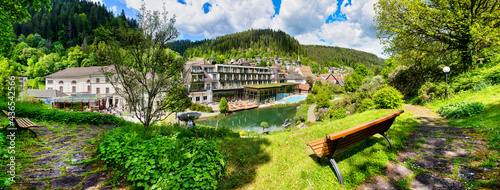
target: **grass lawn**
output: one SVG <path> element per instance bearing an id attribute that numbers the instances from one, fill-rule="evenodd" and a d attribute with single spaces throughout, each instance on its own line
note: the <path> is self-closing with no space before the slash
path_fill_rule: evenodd
<path id="1" fill-rule="evenodd" d="M 465 92 L 452 96 L 448 99 L 439 100 L 433 101 L 425 105 L 427 107 L 433 110 L 433 111 L 437 111 L 440 107 L 454 102 L 473 101 L 481 102 L 485 104 L 485 110 L 483 113 L 470 117 L 459 118 L 453 119 L 448 119 L 450 126 L 457 127 L 472 127 L 477 128 L 480 132 L 489 136 L 490 148 L 500 150 L 500 85 L 496 85 L 492 86 L 489 86 L 479 91 L 469 91 Z"/>
<path id="2" fill-rule="evenodd" d="M 396 154 L 398 150 L 403 148 L 404 139 L 417 123 L 410 112 L 406 112 L 399 116 L 387 134 L 391 140 L 396 150 L 390 150 L 388 144 L 382 136 L 376 135 L 343 151 L 335 156 L 343 176 L 346 186 L 340 185 L 328 159 L 323 157 L 320 161 L 305 143 L 324 137 L 329 134 L 343 130 L 375 119 L 391 113 L 397 110 L 373 110 L 353 115 L 343 119 L 324 122 L 302 130 L 281 132 L 256 138 L 235 138 L 218 140 L 218 144 L 227 160 L 227 169 L 226 174 L 220 181 L 219 188 L 226 189 L 240 188 L 265 189 L 310 189 L 310 184 L 315 189 L 354 189 L 367 178 L 380 172 L 389 160 L 396 161 Z"/>

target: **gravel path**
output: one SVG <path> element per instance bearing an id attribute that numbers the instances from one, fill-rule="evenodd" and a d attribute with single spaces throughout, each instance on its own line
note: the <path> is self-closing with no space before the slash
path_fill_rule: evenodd
<path id="1" fill-rule="evenodd" d="M 405 105 L 405 109 L 414 114 L 421 126 L 415 127 L 413 132 L 408 137 L 409 140 L 405 143 L 406 148 L 397 154 L 397 162 L 391 162 L 386 165 L 386 170 L 381 172 L 383 175 L 378 175 L 369 179 L 363 184 L 358 187 L 358 189 L 402 189 L 406 188 L 415 189 L 466 189 L 465 181 L 472 182 L 484 179 L 491 172 L 491 168 L 481 167 L 476 164 L 471 164 L 486 150 L 487 142 L 480 138 L 473 128 L 462 128 L 448 127 L 445 119 L 440 117 L 435 113 L 425 107 L 409 105 Z M 407 184 L 397 182 L 402 180 L 408 180 Z"/>
<path id="2" fill-rule="evenodd" d="M 317 104 L 315 104 L 313 105 L 308 108 L 308 113 L 307 111 L 308 117 L 307 121 L 312 122 L 316 122 L 315 113 L 314 115 L 314 110 L 317 106 Z"/>

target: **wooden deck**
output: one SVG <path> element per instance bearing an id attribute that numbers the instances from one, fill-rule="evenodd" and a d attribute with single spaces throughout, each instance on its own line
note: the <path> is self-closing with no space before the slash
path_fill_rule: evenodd
<path id="1" fill-rule="evenodd" d="M 229 107 L 229 112 L 233 112 L 236 111 L 252 109 L 257 108 L 260 106 L 255 104 L 244 102 L 246 101 L 242 101 L 240 102 L 230 102 L 228 103 Z"/>

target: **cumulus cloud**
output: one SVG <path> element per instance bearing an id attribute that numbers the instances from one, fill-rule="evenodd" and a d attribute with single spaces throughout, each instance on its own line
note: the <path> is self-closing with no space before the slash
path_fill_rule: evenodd
<path id="1" fill-rule="evenodd" d="M 115 13 L 117 13 L 117 6 L 112 6 L 111 11 Z"/>
<path id="2" fill-rule="evenodd" d="M 163 2 L 171 17 L 174 13 L 177 19 L 176 26 L 182 35 L 197 36 L 202 35 L 210 39 L 221 35 L 238 32 L 250 29 L 266 28 L 279 29 L 293 36 L 303 44 L 330 45 L 356 49 L 373 53 L 379 56 L 384 57 L 381 53 L 382 47 L 376 38 L 375 32 L 373 28 L 373 18 L 375 14 L 372 6 L 378 0 L 363 0 L 353 1 L 343 0 L 341 6 L 337 7 L 337 0 L 294 0 L 282 1 L 279 14 L 275 15 L 274 5 L 271 0 L 184 0 L 185 4 L 178 3 L 177 0 L 166 0 L 162 1 L 149 1 L 145 4 L 149 10 L 162 10 Z M 346 16 L 347 20 L 326 23 L 326 19 L 339 9 Z M 119 0 L 125 2 L 127 7 L 139 10 L 141 5 L 141 0 Z M 207 2 L 211 5 L 209 12 L 205 14 L 202 7 Z"/>

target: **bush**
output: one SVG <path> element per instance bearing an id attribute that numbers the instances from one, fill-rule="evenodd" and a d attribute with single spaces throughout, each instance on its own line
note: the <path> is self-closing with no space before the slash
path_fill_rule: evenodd
<path id="1" fill-rule="evenodd" d="M 0 157 L 2 158 L 0 161 L 0 171 L 1 171 L 0 176 L 0 189 L 9 189 L 6 187 L 8 187 L 14 183 L 7 178 L 11 177 L 4 169 L 8 168 L 7 167 L 6 165 L 7 165 L 10 160 L 11 159 L 7 159 L 11 155 L 6 152 L 10 149 L 8 149 L 7 136 L 2 133 L 0 133 Z"/>
<path id="2" fill-rule="evenodd" d="M 378 108 L 386 108 L 395 109 L 399 107 L 404 103 L 402 94 L 399 91 L 392 87 L 386 87 L 374 93 L 373 98 L 373 99 L 375 103 Z"/>
<path id="3" fill-rule="evenodd" d="M 363 99 L 357 108 L 356 112 L 361 113 L 363 112 L 374 108 L 375 107 L 375 103 L 372 99 L 366 98 L 364 99 Z"/>
<path id="4" fill-rule="evenodd" d="M 229 109 L 228 103 L 225 97 L 222 97 L 220 102 L 219 105 L 219 111 L 222 113 L 226 113 L 230 110 Z"/>
<path id="5" fill-rule="evenodd" d="M 451 84 L 452 89 L 456 92 L 464 91 L 469 90 L 474 88 L 479 82 L 484 80 L 483 72 L 480 70 L 472 70 L 470 71 L 465 73 L 459 74 L 461 75 L 456 76 Z"/>
<path id="6" fill-rule="evenodd" d="M 318 121 L 326 119 L 326 117 L 328 114 L 328 108 L 317 108 L 317 111 L 315 115 L 317 121 Z"/>
<path id="7" fill-rule="evenodd" d="M 440 107 L 437 113 L 446 118 L 455 118 L 472 116 L 483 112 L 484 110 L 484 104 L 480 102 L 456 102 Z"/>
<path id="8" fill-rule="evenodd" d="M 488 74 L 487 73 L 486 79 L 490 81 L 494 84 L 500 84 L 500 67 L 498 67 L 494 69 Z"/>
<path id="9" fill-rule="evenodd" d="M 295 115 L 297 116 L 294 116 L 293 120 L 297 122 L 296 123 L 302 122 L 301 121 L 299 117 L 300 116 Z"/>
<path id="10" fill-rule="evenodd" d="M 61 122 L 68 123 L 81 124 L 104 125 L 111 125 L 120 126 L 127 125 L 132 123 L 114 115 L 107 114 L 103 114 L 92 112 L 72 112 L 64 111 L 56 109 L 50 109 L 46 108 L 46 105 L 42 104 L 26 102 L 16 102 L 16 117 L 22 117 L 33 118 L 39 120 Z M 5 102 L 0 103 L 0 110 L 8 110 L 6 101 Z"/>
<path id="11" fill-rule="evenodd" d="M 327 93 L 328 92 L 320 91 L 317 95 L 316 97 L 317 105 L 320 108 L 326 108 L 330 106 L 329 101 L 330 100 Z"/>
<path id="12" fill-rule="evenodd" d="M 313 94 L 309 94 L 306 98 L 306 102 L 309 104 L 311 104 L 315 102 L 315 99 Z"/>
<path id="13" fill-rule="evenodd" d="M 446 92 L 447 86 L 445 82 L 437 83 L 426 82 L 419 90 L 418 93 L 419 100 L 423 103 L 428 102 L 436 98 L 443 98 L 446 96 Z M 448 90 L 449 92 L 451 91 L 449 90 Z"/>
<path id="14" fill-rule="evenodd" d="M 177 139 L 176 137 L 156 136 L 148 140 L 140 138 L 135 131 L 124 133 L 119 130 L 114 130 L 107 133 L 104 138 L 98 149 L 101 157 L 104 161 L 128 172 L 127 179 L 135 187 L 147 189 L 161 189 L 215 189 L 217 185 L 217 177 L 222 173 L 225 163 L 217 145 L 212 141 L 200 138 L 187 138 Z"/>
<path id="15" fill-rule="evenodd" d="M 211 106 L 205 105 L 207 106 L 197 103 L 192 103 L 190 107 L 188 108 L 193 111 L 205 112 L 209 113 L 213 111 Z"/>
<path id="16" fill-rule="evenodd" d="M 345 108 L 339 108 L 331 107 L 328 112 L 328 118 L 329 118 L 333 120 L 339 119 L 347 117 L 346 113 L 347 109 Z"/>

